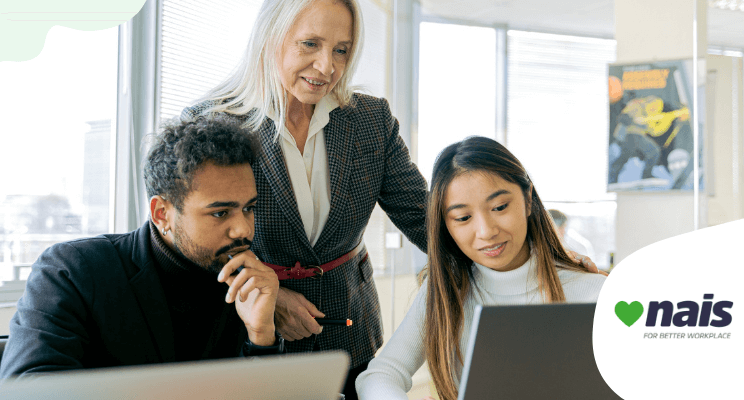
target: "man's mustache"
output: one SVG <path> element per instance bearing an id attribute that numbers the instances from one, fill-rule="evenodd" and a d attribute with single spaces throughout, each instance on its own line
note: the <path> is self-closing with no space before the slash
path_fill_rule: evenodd
<path id="1" fill-rule="evenodd" d="M 241 247 L 246 247 L 246 245 L 249 249 L 252 245 L 252 241 L 246 238 L 238 240 L 235 241 L 231 244 L 221 248 L 215 253 L 215 257 L 230 251 L 236 248 Z"/>

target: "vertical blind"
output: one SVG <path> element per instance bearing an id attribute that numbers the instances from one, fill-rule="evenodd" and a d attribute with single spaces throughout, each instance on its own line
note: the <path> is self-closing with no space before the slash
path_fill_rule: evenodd
<path id="1" fill-rule="evenodd" d="M 507 145 L 528 170 L 543 200 L 562 201 L 586 201 L 614 199 L 613 195 L 606 193 L 608 153 L 608 118 L 607 65 L 615 60 L 615 40 L 588 38 L 510 30 L 507 34 L 508 73 L 507 96 Z"/>
<path id="2" fill-rule="evenodd" d="M 226 78 L 237 64 L 246 47 L 251 30 L 261 2 L 257 0 L 215 0 L 207 2 L 192 0 L 162 0 L 161 63 L 160 121 L 180 115 L 181 110 L 195 101 Z"/>
<path id="3" fill-rule="evenodd" d="M 607 269 L 610 265 L 610 252 L 614 251 L 615 211 L 614 194 L 607 194 L 609 108 L 608 89 L 608 63 L 614 62 L 616 47 L 614 40 L 609 40 L 509 30 L 507 34 L 508 75 L 507 90 L 507 146 L 520 160 L 528 171 L 546 207 L 557 208 L 569 215 L 568 228 L 586 238 L 593 246 L 594 252 L 589 255 L 600 268 Z"/>
<path id="4" fill-rule="evenodd" d="M 361 86 L 362 92 L 378 97 L 387 97 L 387 79 L 389 67 L 390 43 L 388 39 L 389 22 L 390 18 L 389 14 L 375 2 L 371 0 L 359 0 L 364 21 L 364 27 L 365 35 L 362 54 L 356 73 L 352 81 L 354 85 Z"/>

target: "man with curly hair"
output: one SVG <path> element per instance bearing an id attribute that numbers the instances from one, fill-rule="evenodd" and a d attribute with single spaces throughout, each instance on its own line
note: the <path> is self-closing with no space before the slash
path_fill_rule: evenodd
<path id="1" fill-rule="evenodd" d="M 283 352 L 283 339 L 275 332 L 274 313 L 279 283 L 274 271 L 260 262 L 249 249 L 254 236 L 254 215 L 257 193 L 252 167 L 260 148 L 254 138 L 236 124 L 224 118 L 201 118 L 167 125 L 155 138 L 144 167 L 144 177 L 150 202 L 150 218 L 141 228 L 125 234 L 111 234 L 53 245 L 34 262 L 25 292 L 10 323 L 10 336 L 0 367 L 1 378 L 65 370 L 200 360 Z"/>

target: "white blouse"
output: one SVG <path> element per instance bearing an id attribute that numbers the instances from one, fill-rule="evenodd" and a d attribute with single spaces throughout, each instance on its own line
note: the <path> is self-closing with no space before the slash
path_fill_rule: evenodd
<path id="1" fill-rule="evenodd" d="M 328 219 L 330 208 L 330 192 L 328 158 L 326 149 L 324 128 L 330 120 L 330 112 L 340 106 L 333 96 L 324 96 L 316 106 L 310 122 L 307 139 L 304 148 L 304 154 L 300 152 L 294 138 L 286 127 L 280 134 L 281 138 L 281 147 L 288 174 L 293 190 L 305 231 L 311 245 L 315 245 Z"/>

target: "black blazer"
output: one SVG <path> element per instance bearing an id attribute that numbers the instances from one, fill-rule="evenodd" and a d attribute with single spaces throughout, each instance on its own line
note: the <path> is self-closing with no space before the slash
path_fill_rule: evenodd
<path id="1" fill-rule="evenodd" d="M 24 294 L 18 302 L 17 311 L 10 322 L 10 338 L 5 350 L 0 367 L 0 377 L 63 370 L 171 362 L 176 362 L 171 318 L 152 254 L 150 239 L 150 227 L 148 223 L 131 233 L 106 235 L 57 244 L 47 249 L 33 265 Z M 235 347 L 235 356 L 239 355 L 241 346 L 247 335 L 243 328 Z"/>
<path id="2" fill-rule="evenodd" d="M 398 121 L 392 116 L 387 100 L 355 93 L 350 105 L 331 110 L 329 124 L 324 128 L 330 180 L 330 210 L 328 219 L 315 245 L 309 243 L 297 206 L 297 199 L 291 185 L 279 142 L 275 138 L 276 131 L 274 122 L 266 118 L 256 133 L 261 141 L 262 153 L 254 167 L 258 196 L 255 214 L 255 236 L 252 250 L 265 262 L 292 268 L 298 260 L 303 266 L 324 264 L 352 250 L 361 242 L 375 204 L 379 204 L 397 227 L 419 248 L 426 252 L 425 209 L 428 185 L 416 166 L 411 161 L 408 149 L 399 134 Z M 329 318 L 349 318 L 354 321 L 352 327 L 325 327 L 320 335 L 285 344 L 288 352 L 341 349 L 350 353 L 352 368 L 372 359 L 382 343 L 382 328 L 379 300 L 373 280 L 370 260 L 362 253 L 318 279 L 280 280 L 282 286 L 301 293 Z M 181 118 L 192 118 L 206 112 L 213 103 L 205 102 L 184 110 Z"/>

